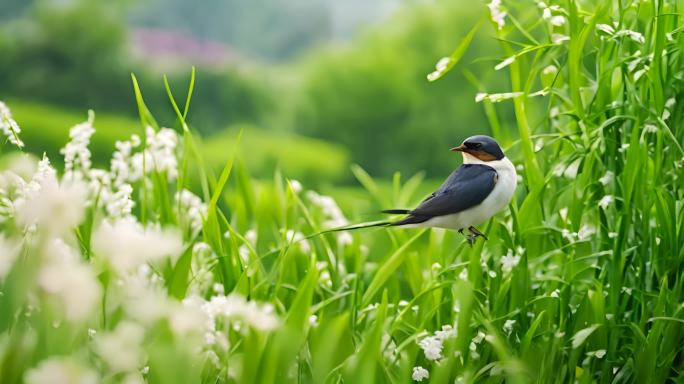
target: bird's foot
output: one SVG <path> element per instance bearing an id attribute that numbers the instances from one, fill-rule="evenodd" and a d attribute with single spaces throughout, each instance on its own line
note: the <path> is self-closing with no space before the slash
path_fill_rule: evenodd
<path id="1" fill-rule="evenodd" d="M 480 237 L 480 236 L 484 238 L 486 240 L 488 240 L 488 237 L 483 233 L 473 226 L 470 226 L 468 229 L 474 238 Z"/>
<path id="2" fill-rule="evenodd" d="M 477 237 L 478 236 L 472 235 L 468 235 L 467 234 L 466 239 L 470 247 L 473 247 L 474 244 Z"/>

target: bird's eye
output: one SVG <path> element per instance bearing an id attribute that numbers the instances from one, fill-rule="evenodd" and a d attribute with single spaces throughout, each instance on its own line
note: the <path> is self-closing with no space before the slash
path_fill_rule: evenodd
<path id="1" fill-rule="evenodd" d="M 480 149 L 482 147 L 482 143 L 476 142 L 478 143 L 474 143 L 473 146 L 474 149 Z"/>

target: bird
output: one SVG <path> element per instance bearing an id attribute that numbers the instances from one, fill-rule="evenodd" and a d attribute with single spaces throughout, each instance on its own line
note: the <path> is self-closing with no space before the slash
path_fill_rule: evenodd
<path id="1" fill-rule="evenodd" d="M 439 188 L 425 199 L 415 209 L 388 209 L 381 212 L 388 214 L 405 214 L 405 218 L 395 221 L 384 221 L 338 229 L 347 230 L 380 226 L 410 228 L 443 228 L 457 231 L 462 234 L 466 228 L 469 232 L 466 238 L 471 247 L 478 236 L 488 240 L 487 236 L 475 227 L 484 222 L 505 208 L 513 197 L 517 183 L 517 173 L 514 165 L 505 155 L 496 140 L 486 135 L 475 135 L 464 140 L 461 145 L 449 150 L 462 153 L 463 164 L 451 173 Z"/>

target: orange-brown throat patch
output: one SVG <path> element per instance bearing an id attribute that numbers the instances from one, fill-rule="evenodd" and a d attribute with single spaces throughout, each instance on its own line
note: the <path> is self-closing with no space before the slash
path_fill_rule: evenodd
<path id="1" fill-rule="evenodd" d="M 485 162 L 497 160 L 498 159 L 494 156 L 482 150 L 475 150 L 467 149 L 464 151 L 480 160 Z"/>

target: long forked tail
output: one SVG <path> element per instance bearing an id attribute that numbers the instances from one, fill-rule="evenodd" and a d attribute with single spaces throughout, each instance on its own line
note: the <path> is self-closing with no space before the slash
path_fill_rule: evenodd
<path id="1" fill-rule="evenodd" d="M 410 210 L 406 209 L 389 209 L 388 210 L 384 210 L 380 211 L 383 213 L 390 214 L 409 214 L 410 212 Z"/>
<path id="2" fill-rule="evenodd" d="M 305 239 L 313 238 L 314 237 L 328 233 L 331 233 L 343 231 L 348 231 L 376 227 L 382 227 L 391 226 L 393 222 L 385 221 L 378 221 L 374 222 L 369 222 L 340 227 L 328 229 L 315 233 L 306 237 Z"/>

